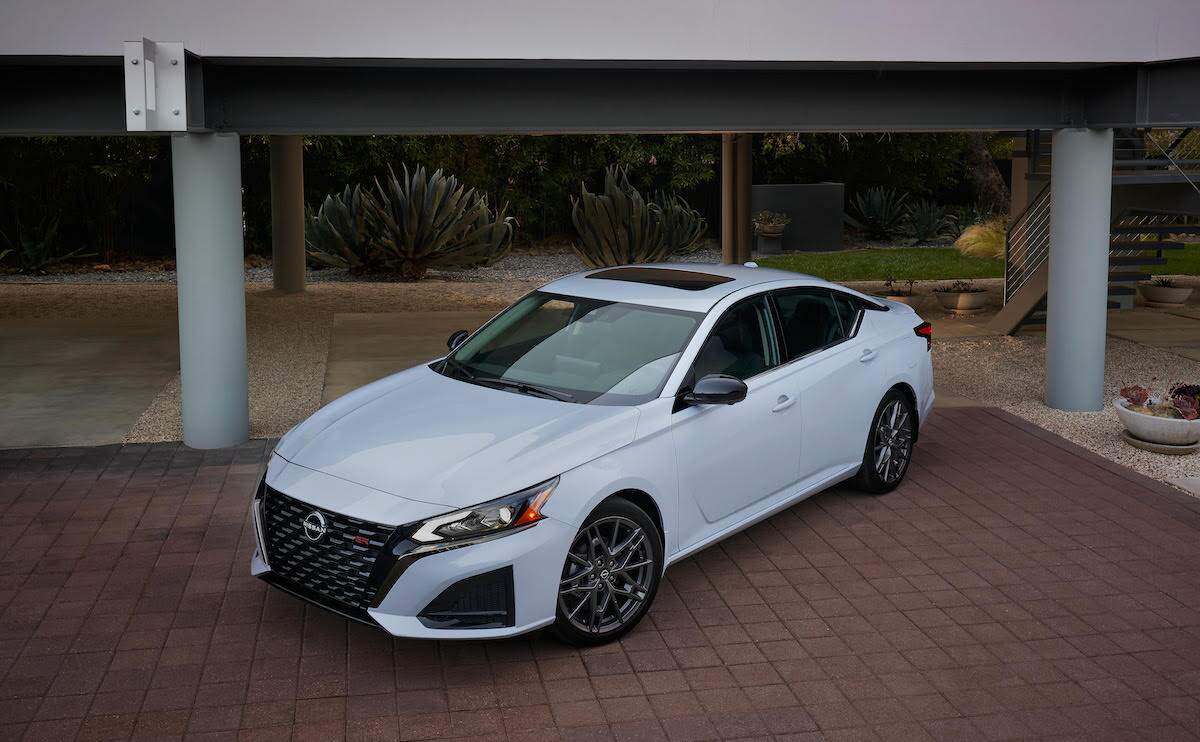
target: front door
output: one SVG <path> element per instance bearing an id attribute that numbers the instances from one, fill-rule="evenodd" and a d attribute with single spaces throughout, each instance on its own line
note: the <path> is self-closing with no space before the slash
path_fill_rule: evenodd
<path id="1" fill-rule="evenodd" d="M 705 375 L 717 373 L 735 376 L 747 382 L 747 399 L 732 405 L 699 405 L 680 408 L 673 415 L 672 427 L 680 482 L 680 544 L 685 548 L 759 510 L 758 504 L 796 482 L 799 470 L 800 409 L 798 391 L 787 369 L 780 366 L 780 349 L 770 306 L 764 295 L 733 305 L 716 324 L 695 359 L 689 378 L 692 383 Z"/>

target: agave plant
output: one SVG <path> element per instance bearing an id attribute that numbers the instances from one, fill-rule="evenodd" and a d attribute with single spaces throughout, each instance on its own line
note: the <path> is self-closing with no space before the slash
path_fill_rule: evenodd
<path id="1" fill-rule="evenodd" d="M 593 194 L 582 184 L 580 198 L 572 198 L 572 219 L 579 236 L 573 248 L 586 265 L 593 268 L 631 263 L 662 261 L 670 252 L 664 237 L 660 206 L 652 202 L 647 202 L 636 188 L 629 183 L 626 170 L 616 165 L 606 168 L 603 194 Z"/>
<path id="2" fill-rule="evenodd" d="M 927 243 L 942 237 L 953 226 L 953 219 L 947 215 L 945 208 L 928 199 L 920 199 L 909 205 L 906 214 L 906 224 L 909 235 L 913 238 L 915 244 Z"/>
<path id="3" fill-rule="evenodd" d="M 382 270 L 384 263 L 377 239 L 368 218 L 378 207 L 371 193 L 358 186 L 347 186 L 341 195 L 334 194 L 328 195 L 315 215 L 310 211 L 306 218 L 305 239 L 308 255 L 315 262 L 332 267 L 349 269 L 353 273 Z"/>
<path id="4" fill-rule="evenodd" d="M 0 251 L 0 261 L 6 260 L 10 255 L 15 257 L 17 272 L 24 274 L 36 274 L 45 273 L 47 268 L 59 263 L 75 258 L 94 257 L 96 253 L 85 253 L 83 248 L 64 253 L 57 252 L 58 244 L 58 220 L 54 218 L 42 222 L 38 229 L 31 232 L 24 229 L 18 220 L 13 238 L 0 231 L 0 242 L 4 247 Z"/>
<path id="5" fill-rule="evenodd" d="M 387 267 L 398 272 L 403 280 L 419 280 L 430 267 L 459 267 L 490 264 L 505 254 L 512 243 L 514 218 L 506 216 L 507 206 L 501 206 L 495 213 L 490 209 L 486 195 L 459 185 L 457 179 L 439 169 L 429 176 L 421 165 L 410 173 L 406 165 L 400 180 L 389 167 L 389 176 L 384 183 L 376 182 L 376 206 L 368 211 L 368 222 L 376 233 L 382 258 Z"/>
<path id="6" fill-rule="evenodd" d="M 876 239 L 890 240 L 901 232 L 906 216 L 907 195 L 890 188 L 880 187 L 873 187 L 862 193 L 857 194 L 851 204 L 853 215 L 846 218 L 852 225 L 861 229 L 870 237 Z"/>
<path id="7" fill-rule="evenodd" d="M 654 205 L 658 207 L 658 217 L 660 221 L 665 255 L 694 253 L 700 246 L 701 240 L 707 229 L 707 222 L 698 210 L 692 209 L 685 199 L 673 193 L 660 193 L 654 199 Z"/>

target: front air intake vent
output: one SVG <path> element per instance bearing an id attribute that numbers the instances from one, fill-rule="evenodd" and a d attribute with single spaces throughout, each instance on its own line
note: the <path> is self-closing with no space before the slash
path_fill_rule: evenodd
<path id="1" fill-rule="evenodd" d="M 510 566 L 461 580 L 447 588 L 422 611 L 418 618 L 427 628 L 446 629 L 474 628 L 478 629 L 511 627 L 515 625 L 515 616 L 513 592 L 513 570 Z"/>

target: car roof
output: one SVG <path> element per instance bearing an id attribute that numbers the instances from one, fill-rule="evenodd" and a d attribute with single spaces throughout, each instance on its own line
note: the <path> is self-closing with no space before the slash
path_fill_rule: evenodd
<path id="1" fill-rule="evenodd" d="M 792 285 L 831 285 L 823 279 L 789 271 L 749 266 L 701 263 L 655 263 L 585 271 L 561 278 L 543 286 L 541 291 L 571 296 L 623 302 L 695 312 L 706 312 L 727 296 L 746 288 L 770 283 L 787 282 Z M 657 280 L 655 273 L 662 273 L 662 280 Z"/>

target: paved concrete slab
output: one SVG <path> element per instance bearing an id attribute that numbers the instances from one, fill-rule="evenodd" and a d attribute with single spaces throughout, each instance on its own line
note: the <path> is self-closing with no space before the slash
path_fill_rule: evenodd
<path id="1" fill-rule="evenodd" d="M 402 641 L 303 603 L 247 575 L 255 537 L 246 520 L 247 506 L 271 443 L 258 440 L 236 450 L 196 452 L 175 444 L 1 452 L 0 464 L 0 739 L 323 739 L 656 740 L 765 739 L 788 740 L 1195 740 L 1200 713 L 1200 500 L 1122 468 L 999 411 L 939 410 L 919 441 L 909 479 L 894 493 L 872 497 L 841 488 L 822 493 L 669 568 L 649 617 L 617 644 L 580 651 L 539 634 L 500 642 Z"/>
<path id="2" fill-rule="evenodd" d="M 474 330 L 494 316 L 495 311 L 452 311 L 448 312 L 344 313 L 335 315 L 327 363 L 322 405 L 354 389 L 390 374 L 445 355 L 447 338 L 455 331 L 461 329 Z"/>
<path id="3" fill-rule="evenodd" d="M 120 442 L 164 385 L 178 373 L 177 326 L 174 319 L 112 320 L 98 318 L 62 320 L 29 319 L 0 320 L 0 434 L 0 447 L 99 445 Z"/>

